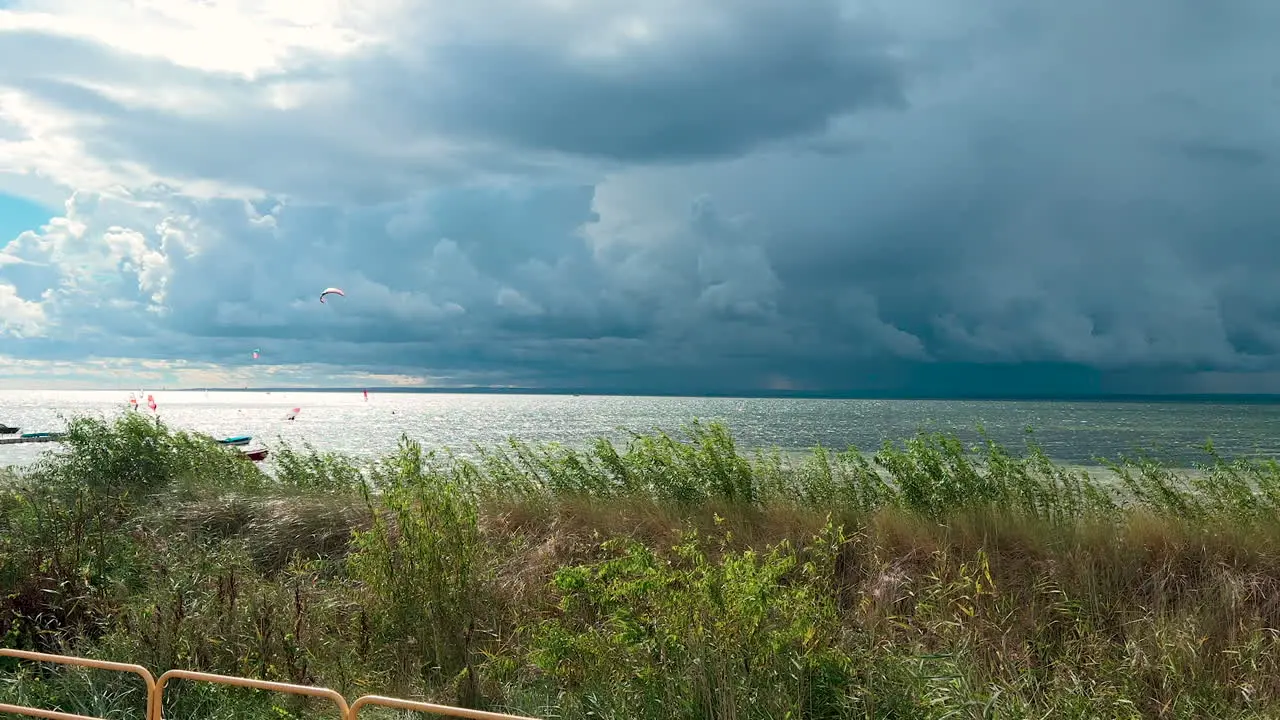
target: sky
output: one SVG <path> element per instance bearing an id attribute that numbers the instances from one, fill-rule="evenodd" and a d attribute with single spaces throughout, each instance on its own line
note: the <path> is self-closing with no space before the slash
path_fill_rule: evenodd
<path id="1" fill-rule="evenodd" d="M 1029 3 L 1012 0 L 470 0 L 313 0 L 5 0 L 0 3 L 0 387 L 279 386 L 525 387 L 684 393 L 778 391 L 931 395 L 1280 392 L 1280 48 L 1280 4 L 1270 0 Z M 318 301 L 326 286 L 343 287 L 347 296 Z"/>

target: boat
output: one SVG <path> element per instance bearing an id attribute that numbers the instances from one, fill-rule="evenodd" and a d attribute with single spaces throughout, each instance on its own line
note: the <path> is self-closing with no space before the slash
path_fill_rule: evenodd
<path id="1" fill-rule="evenodd" d="M 0 444 L 46 443 L 59 441 L 65 437 L 67 433 L 63 432 L 35 432 L 33 433 L 24 433 L 15 438 L 13 437 L 0 438 Z"/>
<path id="2" fill-rule="evenodd" d="M 7 426 L 0 423 L 0 435 L 10 435 L 18 433 L 19 429 L 20 428 Z"/>
<path id="3" fill-rule="evenodd" d="M 221 445 L 234 446 L 241 446 L 248 445 L 252 438 L 252 436 L 233 436 L 217 440 L 215 441 Z"/>
<path id="4" fill-rule="evenodd" d="M 268 450 L 265 448 L 259 448 L 252 450 L 243 450 L 242 452 L 246 458 L 252 461 L 257 462 L 264 460 L 268 454 Z"/>

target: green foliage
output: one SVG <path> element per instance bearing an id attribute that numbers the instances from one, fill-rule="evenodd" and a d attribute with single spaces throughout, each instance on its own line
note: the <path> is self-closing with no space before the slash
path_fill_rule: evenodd
<path id="1" fill-rule="evenodd" d="M 424 678 L 437 681 L 467 671 L 472 678 L 470 662 L 471 639 L 482 570 L 477 559 L 482 547 L 476 505 L 459 484 L 412 440 L 402 438 L 398 453 L 375 468 L 373 484 L 380 489 L 379 495 L 366 494 L 374 518 L 371 529 L 354 534 L 349 562 L 352 577 L 363 584 L 377 642 L 393 651 L 400 663 L 412 658 Z"/>
<path id="2" fill-rule="evenodd" d="M 728 537 L 723 537 L 718 560 L 711 559 L 695 534 L 674 547 L 674 557 L 665 559 L 636 541 L 611 541 L 604 546 L 618 556 L 593 565 L 567 567 L 556 572 L 553 583 L 562 596 L 559 616 L 536 628 L 530 647 L 531 662 L 574 699 L 566 710 L 590 716 L 645 718 L 720 718 L 841 717 L 853 682 L 850 659 L 837 646 L 840 635 L 839 614 L 817 562 L 802 563 L 786 542 L 762 552 L 727 550 Z"/>
<path id="3" fill-rule="evenodd" d="M 117 509 L 124 510 L 151 499 L 155 493 L 184 484 L 197 483 L 202 488 L 244 489 L 260 486 L 265 479 L 253 463 L 246 461 L 238 451 L 220 446 L 207 437 L 182 431 L 169 431 L 158 418 L 153 420 L 137 413 L 125 413 L 114 421 L 88 417 L 74 418 L 69 422 L 65 439 L 33 467 L 30 477 L 50 489 L 73 495 L 81 492 L 94 499 L 115 499 Z"/>
<path id="4" fill-rule="evenodd" d="M 1115 502 L 1110 491 L 1082 472 L 1073 472 L 1055 467 L 1039 447 L 1029 442 L 1026 457 L 1016 457 L 987 437 L 975 448 L 965 448 L 956 437 L 922 434 L 908 440 L 902 450 L 887 442 L 875 456 L 875 462 L 888 472 L 893 490 L 876 496 L 887 503 L 931 519 L 942 519 L 954 512 L 978 508 L 998 510 L 1051 521 L 1069 521 L 1115 510 Z M 875 507 L 864 502 L 863 507 Z"/>
<path id="5" fill-rule="evenodd" d="M 1171 470 L 1149 457 L 1121 458 L 1093 474 L 1056 466 L 1032 441 L 1018 454 L 985 438 L 970 447 L 953 436 L 923 433 L 867 453 L 817 447 L 806 457 L 740 452 L 724 424 L 694 422 L 677 433 L 635 434 L 621 447 L 602 438 L 582 449 L 510 441 L 467 460 L 402 439 L 397 452 L 369 466 L 312 448 L 274 447 L 268 473 L 232 449 L 131 413 L 114 420 L 75 418 L 66 441 L 32 467 L 10 470 L 0 480 L 0 643 L 140 662 L 157 671 L 179 667 L 334 687 L 349 696 L 371 691 L 556 718 L 1276 717 L 1280 698 L 1280 464 L 1271 459 L 1221 458 L 1209 444 L 1205 463 L 1191 472 Z M 137 690 L 91 673 L 2 661 L 0 699 L 107 717 L 141 717 Z M 319 718 L 323 706 L 192 684 L 174 689 L 171 717 Z"/>
<path id="6" fill-rule="evenodd" d="M 364 479 L 360 468 L 350 459 L 336 453 L 318 451 L 308 443 L 304 443 L 305 453 L 298 452 L 284 442 L 271 453 L 275 479 L 280 486 L 303 491 L 318 492 L 351 492 L 361 487 Z"/>
<path id="7" fill-rule="evenodd" d="M 750 461 L 738 454 L 727 427 L 718 423 L 704 425 L 696 421 L 686 428 L 689 438 L 686 442 L 660 431 L 648 436 L 635 434 L 623 453 L 608 440 L 600 438 L 585 453 L 553 444 L 538 449 L 512 438 L 505 448 L 490 449 L 480 448 L 481 460 L 472 471 L 479 476 L 478 489 L 488 497 L 526 497 L 549 496 L 557 498 L 590 497 L 600 499 L 645 497 L 679 506 L 694 507 L 712 501 L 753 504 L 760 500 Z"/>
<path id="8" fill-rule="evenodd" d="M 100 629 L 100 618 L 113 597 L 134 592 L 145 583 L 147 567 L 141 542 L 147 533 L 145 519 L 161 494 L 198 481 L 222 488 L 257 487 L 263 479 L 253 464 L 206 439 L 183 432 L 171 433 L 161 423 L 130 412 L 112 423 L 90 417 L 71 421 L 62 447 L 45 455 L 0 506 L 0 579 L 8 591 L 0 601 L 0 632 L 17 632 L 23 645 L 46 646 L 55 640 L 42 633 L 42 625 L 76 628 L 78 633 L 93 635 Z"/>

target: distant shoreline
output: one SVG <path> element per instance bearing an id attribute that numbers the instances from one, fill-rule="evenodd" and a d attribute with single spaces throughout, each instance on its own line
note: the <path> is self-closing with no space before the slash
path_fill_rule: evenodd
<path id="1" fill-rule="evenodd" d="M 370 392 L 384 394 L 454 394 L 619 397 L 654 397 L 708 399 L 904 400 L 915 401 L 1017 402 L 1054 402 L 1272 405 L 1280 405 L 1280 394 L 1059 394 L 977 394 L 843 393 L 791 391 L 752 391 L 687 393 L 622 389 L 464 387 L 459 388 L 383 387 L 199 387 L 165 388 L 154 392 L 297 392 L 333 394 Z M 136 392 L 136 388 L 49 389 L 70 392 Z"/>

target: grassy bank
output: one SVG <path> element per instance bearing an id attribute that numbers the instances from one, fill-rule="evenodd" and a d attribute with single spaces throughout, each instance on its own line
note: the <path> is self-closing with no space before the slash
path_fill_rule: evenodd
<path id="1" fill-rule="evenodd" d="M 0 496 L 0 638 L 5 646 L 134 661 L 158 671 L 175 667 L 331 686 L 350 697 L 367 691 L 553 718 L 1280 717 L 1280 465 L 1214 457 L 1195 474 L 1178 474 L 1148 460 L 1119 460 L 1107 482 L 1056 466 L 1033 447 L 1014 453 L 990 443 L 971 449 L 945 436 L 923 436 L 867 454 L 818 450 L 805 462 L 739 454 L 724 427 L 692 425 L 683 436 L 638 435 L 627 448 L 601 441 L 586 452 L 511 443 L 466 461 L 404 441 L 397 453 L 367 468 L 311 450 L 277 449 L 270 476 L 226 447 L 128 415 L 114 421 L 76 419 L 63 446 L 7 480 Z M 141 718 L 141 690 L 100 675 L 0 661 L 0 701 L 56 706 L 70 712 Z M 317 714 L 325 708 L 242 691 L 181 684 L 168 711 L 173 717 L 284 718 Z"/>

